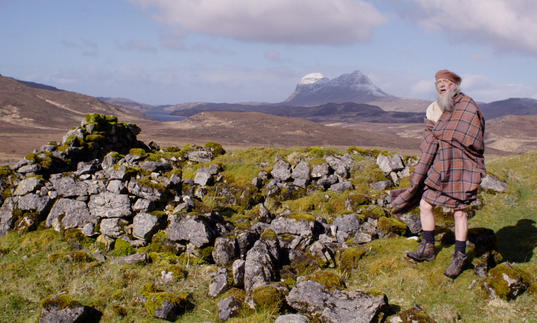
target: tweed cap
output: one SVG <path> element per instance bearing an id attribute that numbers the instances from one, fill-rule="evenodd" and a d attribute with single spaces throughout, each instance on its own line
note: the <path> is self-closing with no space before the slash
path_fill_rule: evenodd
<path id="1" fill-rule="evenodd" d="M 462 80 L 460 76 L 448 70 L 443 69 L 445 70 L 440 70 L 435 74 L 435 78 L 438 82 L 439 79 L 446 79 L 452 81 L 452 82 L 458 84 L 459 86 Z"/>

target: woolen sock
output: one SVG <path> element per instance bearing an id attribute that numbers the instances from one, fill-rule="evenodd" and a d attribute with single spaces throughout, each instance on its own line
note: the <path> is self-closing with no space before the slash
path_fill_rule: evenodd
<path id="1" fill-rule="evenodd" d="M 466 251 L 466 241 L 462 241 L 456 240 L 455 243 L 455 249 L 454 253 L 457 253 L 455 252 L 459 251 L 463 254 L 466 254 L 465 249 Z"/>
<path id="2" fill-rule="evenodd" d="M 423 239 L 425 242 L 434 244 L 434 230 L 429 231 L 425 231 L 425 229 L 422 234 L 423 235 Z"/>

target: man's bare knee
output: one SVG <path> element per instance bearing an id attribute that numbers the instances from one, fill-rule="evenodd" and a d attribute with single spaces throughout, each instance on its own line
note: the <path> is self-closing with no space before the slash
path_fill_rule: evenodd
<path id="1" fill-rule="evenodd" d="M 468 212 L 462 211 L 457 211 L 455 212 L 454 213 L 454 217 L 456 221 L 459 220 L 463 220 L 467 219 L 468 214 L 466 213 Z"/>
<path id="2" fill-rule="evenodd" d="M 420 211 L 423 212 L 428 212 L 428 213 L 432 212 L 433 208 L 433 205 L 432 205 L 426 201 L 422 199 L 420 202 Z"/>

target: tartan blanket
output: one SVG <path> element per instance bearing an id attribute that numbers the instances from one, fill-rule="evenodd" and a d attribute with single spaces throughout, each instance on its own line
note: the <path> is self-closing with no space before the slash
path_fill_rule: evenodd
<path id="1" fill-rule="evenodd" d="M 392 190 L 390 194 L 393 213 L 401 213 L 409 210 L 418 205 L 425 186 L 440 192 L 444 195 L 463 204 L 476 198 L 479 185 L 486 172 L 484 161 L 484 141 L 485 121 L 482 113 L 474 101 L 463 93 L 459 93 L 455 98 L 453 112 L 444 112 L 436 124 L 426 119 L 426 126 L 420 146 L 421 156 L 410 178 L 411 186 L 406 189 Z"/>

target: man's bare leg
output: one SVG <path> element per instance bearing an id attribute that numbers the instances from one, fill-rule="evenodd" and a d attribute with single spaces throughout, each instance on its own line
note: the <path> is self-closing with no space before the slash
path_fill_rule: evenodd
<path id="1" fill-rule="evenodd" d="M 455 236 L 456 240 L 465 242 L 467 240 L 468 228 L 468 215 L 466 211 L 455 211 L 454 215 L 455 223 Z"/>
<path id="2" fill-rule="evenodd" d="M 435 228 L 435 221 L 433 213 L 433 205 L 432 205 L 423 199 L 420 202 L 420 220 L 422 225 L 422 229 L 425 231 L 433 231 Z"/>

